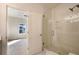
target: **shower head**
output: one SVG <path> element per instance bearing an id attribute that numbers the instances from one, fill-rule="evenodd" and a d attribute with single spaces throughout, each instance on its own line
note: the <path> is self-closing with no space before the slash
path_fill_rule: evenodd
<path id="1" fill-rule="evenodd" d="M 78 8 L 79 8 L 79 5 L 74 6 Z"/>
<path id="2" fill-rule="evenodd" d="M 69 8 L 69 10 L 73 12 L 73 8 Z"/>
<path id="3" fill-rule="evenodd" d="M 75 5 L 74 7 L 70 8 L 68 9 L 73 12 L 75 7 L 79 8 L 79 5 Z"/>

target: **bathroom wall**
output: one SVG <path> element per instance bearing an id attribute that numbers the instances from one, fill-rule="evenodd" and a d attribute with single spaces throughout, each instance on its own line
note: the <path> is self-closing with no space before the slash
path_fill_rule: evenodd
<path id="1" fill-rule="evenodd" d="M 55 45 L 56 48 L 58 49 L 56 51 L 58 51 L 60 54 L 65 54 L 69 52 L 72 52 L 72 53 L 79 54 L 79 46 L 78 45 L 79 45 L 79 40 L 78 39 L 79 39 L 79 37 L 78 37 L 78 30 L 77 29 L 78 29 L 78 22 L 75 23 L 61 23 L 66 20 L 64 18 L 69 15 L 70 11 L 69 11 L 69 8 L 72 8 L 75 5 L 77 5 L 73 3 L 73 4 L 70 3 L 68 4 L 68 3 L 61 4 L 54 9 L 55 13 L 52 14 L 55 16 L 55 24 L 53 24 L 54 27 L 51 27 L 55 29 L 56 32 L 55 32 L 55 35 L 54 36 L 55 38 L 53 39 L 53 42 Z M 52 10 L 52 12 L 54 11 Z M 53 16 L 52 16 L 53 17 Z M 54 27 L 55 27 L 55 28 Z"/>
<path id="2" fill-rule="evenodd" d="M 0 30 L 0 54 L 2 54 L 2 46 L 1 35 L 1 29 Z M 0 21 L 1 19 L 1 3 L 0 5 Z M 1 28 L 1 23 L 0 22 L 0 26 Z"/>
<path id="3" fill-rule="evenodd" d="M 2 54 L 6 54 L 7 48 L 7 41 L 6 37 L 7 39 L 6 34 L 6 24 L 7 26 L 6 21 L 6 4 L 0 4 L 1 5 L 0 10 L 1 14 L 0 12 L 0 31 L 2 43 Z"/>

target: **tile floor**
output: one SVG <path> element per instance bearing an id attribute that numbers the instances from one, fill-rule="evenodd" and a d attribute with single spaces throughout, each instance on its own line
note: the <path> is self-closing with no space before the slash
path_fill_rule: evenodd
<path id="1" fill-rule="evenodd" d="M 52 51 L 45 50 L 41 52 L 36 54 L 37 55 L 58 55 L 58 54 Z"/>

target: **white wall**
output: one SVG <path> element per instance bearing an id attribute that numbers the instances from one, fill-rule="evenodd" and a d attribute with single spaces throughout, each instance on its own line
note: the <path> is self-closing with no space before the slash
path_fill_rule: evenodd
<path id="1" fill-rule="evenodd" d="M 32 50 L 30 52 L 31 54 L 35 54 L 42 51 L 42 39 L 40 35 L 42 32 L 42 14 L 38 13 L 35 13 L 35 12 L 31 14 L 30 20 L 30 24 L 31 26 L 29 30 L 30 31 L 29 34 L 29 44 L 30 42 L 29 46 L 29 50 Z M 32 51 L 33 51 L 33 52 L 32 53 Z"/>
<path id="2" fill-rule="evenodd" d="M 2 54 L 6 54 L 6 49 L 7 51 L 6 46 L 7 48 L 7 44 L 6 41 L 7 43 L 6 36 L 6 24 L 7 26 L 6 21 L 6 4 L 0 4 L 1 6 L 0 10 L 1 10 L 0 16 L 1 14 L 0 18 L 1 16 L 0 25 L 1 36 L 2 42 Z"/>

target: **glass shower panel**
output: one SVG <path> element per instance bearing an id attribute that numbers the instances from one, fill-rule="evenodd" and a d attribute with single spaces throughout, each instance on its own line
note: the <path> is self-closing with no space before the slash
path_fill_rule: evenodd
<path id="1" fill-rule="evenodd" d="M 8 41 L 7 46 L 7 54 L 10 55 L 24 55 L 28 53 L 28 49 L 27 51 L 28 45 L 28 35 L 27 37 L 28 33 L 27 35 L 28 29 L 28 15 L 26 15 L 24 11 L 21 11 L 14 8 L 8 7 L 7 10 L 7 43 Z"/>
<path id="2" fill-rule="evenodd" d="M 72 21 L 65 21 L 67 22 L 60 23 L 56 26 L 58 26 L 57 29 L 58 27 L 57 32 L 57 38 L 60 45 L 61 46 L 65 48 L 66 50 L 67 51 L 68 51 L 72 53 L 79 54 L 79 45 L 78 47 L 79 43 L 79 21 L 75 21 L 71 22 Z M 75 20 L 79 20 L 79 19 L 73 19 Z"/>
<path id="3" fill-rule="evenodd" d="M 8 12 L 7 25 L 7 34 L 8 40 L 21 39 L 27 38 L 26 37 L 27 33 L 26 33 L 28 28 L 26 27 L 28 27 L 27 24 L 27 14 L 25 17 L 25 14 L 21 11 L 17 10 L 13 8 L 8 8 Z"/>

